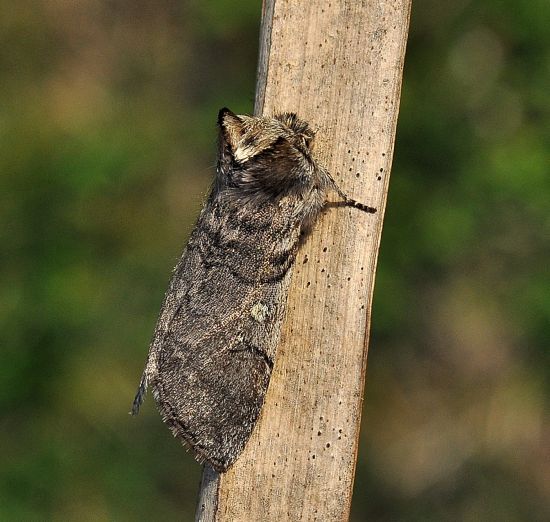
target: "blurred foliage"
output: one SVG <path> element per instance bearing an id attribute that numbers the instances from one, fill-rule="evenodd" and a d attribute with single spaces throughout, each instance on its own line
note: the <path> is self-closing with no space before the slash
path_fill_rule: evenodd
<path id="1" fill-rule="evenodd" d="M 131 1 L 22 2 L 0 2 L 0 196 L 2 372 L 0 382 L 0 520 L 192 520 L 201 468 L 171 438 L 149 401 L 137 423 L 127 416 L 170 270 L 180 253 L 213 174 L 216 111 L 225 104 L 239 112 L 252 111 L 261 3 L 254 1 Z M 352 519 L 386 521 L 533 521 L 550 519 L 549 357 L 550 319 L 550 155 L 550 3 L 540 0 L 525 3 L 491 0 L 484 2 L 430 0 L 414 5 L 394 163 L 375 294 L 365 413 Z"/>

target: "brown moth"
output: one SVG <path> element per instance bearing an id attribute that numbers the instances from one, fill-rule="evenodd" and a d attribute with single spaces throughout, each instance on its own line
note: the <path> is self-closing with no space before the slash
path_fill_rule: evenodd
<path id="1" fill-rule="evenodd" d="M 237 115 L 225 108 L 219 112 L 218 123 L 220 128 L 217 172 L 213 187 L 169 284 L 149 351 L 147 362 L 132 409 L 132 414 L 137 414 L 147 388 L 151 387 L 162 417 L 174 435 L 193 450 L 198 461 L 209 463 L 218 472 L 224 472 L 234 463 L 251 435 L 264 401 L 274 363 L 287 297 L 288 282 L 299 246 L 327 203 L 327 193 L 334 190 L 343 200 L 340 205 L 352 206 L 371 213 L 377 210 L 348 198 L 338 187 L 328 172 L 313 160 L 311 153 L 314 134 L 308 124 L 291 112 L 265 118 Z"/>

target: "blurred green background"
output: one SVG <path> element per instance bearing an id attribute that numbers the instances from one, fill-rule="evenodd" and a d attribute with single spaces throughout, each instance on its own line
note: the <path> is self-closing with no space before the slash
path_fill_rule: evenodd
<path id="1" fill-rule="evenodd" d="M 253 111 L 260 1 L 32 1 L 0 2 L 0 201 L 1 236 L 0 521 L 37 520 L 192 520 L 201 469 L 170 435 L 149 399 L 137 420 L 127 415 L 140 375 L 167 280 L 199 210 L 214 171 L 217 109 L 225 105 L 240 113 Z M 414 4 L 395 156 L 375 294 L 364 419 L 352 514 L 353 521 L 541 521 L 550 519 L 550 360 L 550 3 L 546 0 L 426 1 Z"/>

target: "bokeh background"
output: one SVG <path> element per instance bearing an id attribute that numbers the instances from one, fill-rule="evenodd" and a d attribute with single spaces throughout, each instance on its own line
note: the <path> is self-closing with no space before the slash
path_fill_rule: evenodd
<path id="1" fill-rule="evenodd" d="M 201 469 L 170 435 L 149 399 L 137 420 L 128 415 L 167 280 L 196 217 L 214 172 L 217 109 L 225 105 L 240 113 L 253 108 L 260 1 L 151 0 L 1 1 L 0 6 L 0 355 L 0 521 L 61 520 L 192 520 Z M 515 1 L 428 0 L 414 4 L 393 170 L 376 285 L 364 417 L 352 515 L 352 521 L 541 521 L 550 519 L 549 337 L 550 333 L 550 4 L 547 0 Z"/>

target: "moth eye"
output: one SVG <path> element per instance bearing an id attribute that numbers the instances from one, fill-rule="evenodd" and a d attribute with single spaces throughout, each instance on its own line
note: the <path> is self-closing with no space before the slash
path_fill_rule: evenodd
<path id="1" fill-rule="evenodd" d="M 301 136 L 303 145 L 306 149 L 310 149 L 312 142 L 312 138 L 308 136 L 304 135 Z"/>

